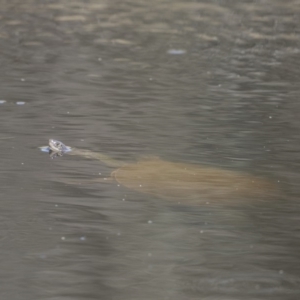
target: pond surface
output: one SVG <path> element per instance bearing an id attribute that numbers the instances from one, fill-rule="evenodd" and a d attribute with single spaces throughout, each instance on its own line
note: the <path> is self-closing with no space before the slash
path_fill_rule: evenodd
<path id="1" fill-rule="evenodd" d="M 245 299 L 298 299 L 300 295 L 300 184 L 300 101 L 300 1 L 263 0 L 259 1 L 215 1 L 139 0 L 87 1 L 13 0 L 1 2 L 0 14 L 1 66 L 0 114 L 1 166 L 0 263 L 0 298 L 13 300 L 36 299 L 62 300 L 109 299 L 119 300 L 186 299 L 236 300 Z M 225 172 L 242 173 L 271 182 L 273 189 L 252 196 L 245 193 L 231 199 L 229 204 L 225 195 L 216 202 L 204 201 L 203 205 L 185 203 L 185 197 L 168 199 L 131 189 L 113 180 L 107 180 L 115 169 L 99 161 L 80 156 L 67 155 L 52 159 L 37 148 L 47 144 L 49 138 L 59 139 L 70 146 L 103 153 L 120 162 L 134 162 L 143 157 L 157 156 L 164 161 L 210 167 Z M 219 178 L 221 183 L 229 179 L 225 175 Z M 209 189 L 201 200 L 211 193 Z"/>

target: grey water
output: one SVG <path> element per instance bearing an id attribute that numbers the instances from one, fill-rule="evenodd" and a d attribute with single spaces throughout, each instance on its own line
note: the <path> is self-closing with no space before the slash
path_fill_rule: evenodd
<path id="1" fill-rule="evenodd" d="M 145 0 L 73 0 L 1 0 L 0 4 L 1 80 L 0 99 L 1 200 L 0 206 L 0 299 L 20 300 L 151 299 L 211 299 L 215 300 L 266 299 L 291 300 L 300 298 L 300 134 L 300 0 L 221 1 Z M 58 139 L 70 146 L 103 153 L 122 162 L 132 162 L 146 156 L 158 156 L 163 160 L 210 166 L 224 170 L 243 172 L 269 180 L 278 191 L 268 198 L 264 193 L 251 201 L 245 195 L 230 205 L 221 202 L 216 205 L 192 205 L 169 201 L 129 189 L 109 177 L 114 169 L 100 162 L 78 156 L 65 156 L 52 159 L 37 148 L 47 144 L 49 138 Z"/>

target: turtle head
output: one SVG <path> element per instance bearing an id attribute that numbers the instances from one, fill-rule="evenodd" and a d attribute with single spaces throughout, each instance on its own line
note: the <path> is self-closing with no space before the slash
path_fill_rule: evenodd
<path id="1" fill-rule="evenodd" d="M 49 139 L 49 146 L 51 151 L 55 152 L 59 152 L 63 153 L 67 151 L 68 149 L 68 147 L 61 142 L 57 140 L 51 139 Z"/>

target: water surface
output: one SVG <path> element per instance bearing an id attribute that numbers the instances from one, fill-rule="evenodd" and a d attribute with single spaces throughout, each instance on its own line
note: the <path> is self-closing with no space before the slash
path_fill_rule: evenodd
<path id="1" fill-rule="evenodd" d="M 1 132 L 1 204 L 0 291 L 1 299 L 47 299 L 51 300 L 116 299 L 221 299 L 296 299 L 300 296 L 299 215 L 299 125 L 300 1 L 170 1 L 70 1 L 14 0 L 1 2 L 0 16 L 1 62 L 0 120 Z M 263 178 L 272 182 L 275 191 L 272 195 L 263 193 L 251 199 L 246 195 L 236 199 L 235 205 L 192 205 L 170 201 L 126 188 L 116 182 L 92 184 L 66 184 L 74 180 L 91 181 L 97 177 L 108 178 L 113 168 L 83 157 L 66 156 L 52 160 L 37 148 L 46 144 L 49 138 L 55 138 L 75 147 L 99 151 L 123 162 L 133 162 L 144 156 L 154 155 L 168 161 L 204 165 Z"/>

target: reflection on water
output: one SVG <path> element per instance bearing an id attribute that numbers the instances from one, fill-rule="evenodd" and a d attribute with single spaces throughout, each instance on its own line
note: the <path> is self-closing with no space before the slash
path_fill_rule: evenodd
<path id="1" fill-rule="evenodd" d="M 1 22 L 0 35 L 2 48 L 0 109 L 1 141 L 1 272 L 0 298 L 11 299 L 184 299 L 296 299 L 299 294 L 299 173 L 299 70 L 299 1 L 240 1 L 235 3 L 218 1 L 65 1 L 3 1 L 0 11 Z M 50 138 L 56 138 L 76 147 L 103 154 L 122 162 L 138 162 L 143 157 L 159 156 L 161 164 L 151 166 L 160 176 L 152 178 L 151 192 L 140 193 L 126 172 L 114 174 L 116 180 L 108 180 L 116 168 L 82 156 L 65 156 L 51 160 L 37 149 Z M 215 183 L 202 190 L 192 184 L 188 174 L 165 195 L 160 177 L 178 176 L 173 168 L 180 165 L 201 165 L 218 172 L 219 186 Z M 253 194 L 255 190 L 248 186 L 245 192 L 234 196 L 234 205 L 225 201 L 229 183 L 242 180 L 241 173 L 269 186 Z M 202 205 L 181 201 L 184 195 L 178 192 L 178 188 L 191 194 L 196 191 Z M 206 196 L 218 193 L 219 201 L 205 201 Z M 209 173 L 203 173 L 197 182 L 209 182 Z"/>

